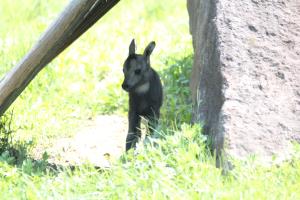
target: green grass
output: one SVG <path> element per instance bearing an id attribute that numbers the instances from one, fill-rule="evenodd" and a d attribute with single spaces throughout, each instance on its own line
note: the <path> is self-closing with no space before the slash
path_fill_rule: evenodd
<path id="1" fill-rule="evenodd" d="M 44 69 L 32 82 L 6 113 L 13 112 L 12 121 L 3 117 L 0 126 L 0 139 L 14 139 L 5 146 L 0 141 L 0 147 L 3 151 L 0 157 L 0 199 L 300 199 L 300 169 L 299 146 L 294 158 L 288 162 L 268 167 L 261 166 L 254 160 L 234 161 L 235 169 L 226 175 L 214 167 L 214 157 L 210 155 L 205 144 L 206 138 L 200 134 L 201 127 L 189 125 L 192 109 L 188 85 L 193 55 L 188 26 L 188 16 L 186 10 L 186 1 L 178 0 L 153 1 L 123 0 L 90 30 Z M 139 153 L 135 155 L 130 152 L 114 163 L 111 169 L 100 172 L 88 164 L 74 169 L 51 170 L 47 166 L 47 154 L 43 155 L 43 160 L 36 162 L 26 156 L 36 144 L 41 144 L 45 147 L 57 138 L 70 136 L 87 120 L 101 114 L 113 114 L 126 115 L 127 107 L 127 94 L 121 90 L 120 85 L 122 81 L 122 64 L 128 53 L 128 44 L 135 37 L 139 53 L 150 41 L 155 40 L 157 45 L 152 57 L 152 65 L 161 75 L 164 85 L 164 105 L 162 109 L 161 125 L 158 129 L 159 138 L 146 146 L 139 148 Z M 45 1 L 33 0 L 17 1 L 0 0 L 0 78 L 19 61 L 68 2 L 59 0 Z M 22 154 L 20 160 L 15 160 L 10 150 L 13 146 Z"/>

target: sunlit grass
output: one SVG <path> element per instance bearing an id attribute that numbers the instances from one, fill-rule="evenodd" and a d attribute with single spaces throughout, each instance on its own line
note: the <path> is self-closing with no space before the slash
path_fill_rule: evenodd
<path id="1" fill-rule="evenodd" d="M 192 126 L 188 124 L 191 118 L 191 103 L 188 85 L 192 62 L 193 53 L 186 9 L 186 0 L 176 0 L 154 1 L 150 0 L 123 0 L 82 37 L 59 56 L 40 73 L 7 112 L 13 111 L 12 127 L 14 137 L 24 143 L 34 141 L 45 146 L 55 138 L 71 136 L 78 127 L 86 120 L 101 114 L 112 114 L 126 115 L 127 107 L 127 94 L 121 90 L 120 85 L 122 81 L 122 64 L 128 53 L 128 46 L 132 38 L 136 38 L 137 52 L 142 52 L 150 41 L 155 40 L 157 45 L 151 58 L 152 65 L 160 74 L 164 84 L 164 104 L 162 110 L 161 122 L 156 134 L 160 135 L 145 147 L 141 146 L 137 153 L 130 152 L 114 163 L 111 169 L 99 172 L 88 164 L 73 170 L 66 168 L 55 172 L 46 167 L 47 154 L 40 162 L 34 162 L 29 158 L 17 164 L 7 152 L 3 152 L 0 156 L 0 199 L 299 199 L 300 177 L 299 146 L 294 159 L 279 166 L 264 167 L 252 160 L 242 161 L 234 161 L 235 169 L 226 175 L 214 166 L 214 158 L 207 149 L 205 137 L 200 134 L 201 127 L 197 125 Z M 40 35 L 69 1 L 63 0 L 41 1 L 37 0 L 0 0 L 0 78 L 18 62 L 38 39 Z"/>
<path id="2" fill-rule="evenodd" d="M 215 168 L 213 158 L 206 149 L 205 137 L 199 134 L 199 126 L 182 125 L 180 131 L 174 131 L 172 135 L 166 135 L 163 139 L 153 140 L 153 145 L 149 144 L 144 147 L 140 146 L 138 153 L 130 152 L 117 162 L 109 169 L 102 171 L 98 171 L 88 164 L 72 171 L 67 168 L 59 172 L 43 171 L 37 170 L 35 166 L 30 160 L 26 160 L 20 168 L 11 166 L 0 160 L 0 180 L 1 197 L 5 199 L 17 198 L 30 199 L 145 199 L 267 199 L 299 199 L 300 195 L 298 189 L 300 185 L 300 166 L 299 155 L 290 161 L 277 166 L 265 167 L 254 161 L 249 161 L 241 163 L 235 162 L 235 169 L 223 176 L 220 169 Z"/>

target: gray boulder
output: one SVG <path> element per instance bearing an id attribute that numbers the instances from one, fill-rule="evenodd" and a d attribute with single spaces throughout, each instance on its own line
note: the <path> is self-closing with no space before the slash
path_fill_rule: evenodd
<path id="1" fill-rule="evenodd" d="M 190 84 L 195 104 L 194 114 L 194 121 L 204 122 L 204 132 L 212 137 L 213 148 L 219 156 L 223 152 L 228 155 L 238 158 L 244 158 L 250 155 L 256 155 L 268 164 L 275 157 L 280 160 L 288 158 L 292 150 L 292 141 L 300 141 L 300 0 L 249 0 L 243 1 L 221 0 L 186 0 L 190 19 L 190 31 L 192 35 L 195 55 Z M 217 159 L 217 166 L 221 161 Z"/>

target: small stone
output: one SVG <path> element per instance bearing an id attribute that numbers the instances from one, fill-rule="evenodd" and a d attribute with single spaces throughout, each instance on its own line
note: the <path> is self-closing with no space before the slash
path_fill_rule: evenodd
<path id="1" fill-rule="evenodd" d="M 251 31 L 256 32 L 257 32 L 257 29 L 252 25 L 248 25 L 248 27 Z"/>

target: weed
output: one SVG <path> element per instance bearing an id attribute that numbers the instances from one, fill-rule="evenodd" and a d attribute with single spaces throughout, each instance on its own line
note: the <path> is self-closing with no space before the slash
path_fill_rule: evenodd
<path id="1" fill-rule="evenodd" d="M 164 122 L 163 123 L 170 127 L 171 126 L 179 127 L 183 123 L 188 123 L 191 121 L 192 105 L 190 92 L 189 85 L 189 81 L 192 64 L 192 55 L 188 55 L 181 58 L 174 58 L 166 59 L 165 64 L 167 67 L 162 73 L 162 77 L 164 84 L 164 102 L 162 114 L 165 117 L 163 118 Z"/>
<path id="2" fill-rule="evenodd" d="M 0 118 L 0 152 L 1 154 L 6 151 L 9 151 L 12 147 L 12 135 L 13 131 L 11 129 L 12 112 L 9 116 L 5 115 Z"/>
<path id="3" fill-rule="evenodd" d="M 16 141 L 14 140 L 15 136 L 14 133 L 15 133 L 12 129 L 12 121 L 13 113 L 12 111 L 10 115 L 5 115 L 0 118 L 0 159 L 5 161 L 10 164 L 15 164 L 19 165 L 26 159 L 27 155 L 27 153 L 32 145 L 32 141 L 27 142 L 21 141 Z"/>

